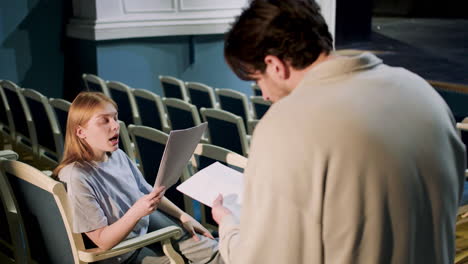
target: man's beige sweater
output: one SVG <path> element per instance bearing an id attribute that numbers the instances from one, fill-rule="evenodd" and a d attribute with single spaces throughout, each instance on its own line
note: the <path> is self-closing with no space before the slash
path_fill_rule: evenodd
<path id="1" fill-rule="evenodd" d="M 404 69 L 386 66 L 376 56 L 366 53 L 356 57 L 339 57 L 325 62 L 313 68 L 291 94 L 274 104 L 256 128 L 247 169 L 240 225 L 231 217 L 224 218 L 220 226 L 220 249 L 226 263 L 245 264 L 278 263 L 335 263 L 390 263 L 394 264 L 417 263 L 454 263 L 454 226 L 458 203 L 464 181 L 465 149 L 456 132 L 451 112 L 437 92 L 420 77 Z"/>

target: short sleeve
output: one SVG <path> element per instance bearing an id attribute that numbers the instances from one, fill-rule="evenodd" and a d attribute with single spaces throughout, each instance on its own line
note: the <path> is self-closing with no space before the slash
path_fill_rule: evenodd
<path id="1" fill-rule="evenodd" d="M 68 196 L 71 204 L 73 215 L 73 231 L 77 233 L 83 233 L 95 230 L 104 227 L 108 225 L 108 221 L 102 209 L 92 188 L 86 178 L 88 175 L 82 170 L 73 165 L 66 166 L 68 167 L 63 168 L 59 175 L 59 178 L 66 183 Z"/>
<path id="2" fill-rule="evenodd" d="M 134 176 L 137 183 L 139 189 L 142 193 L 147 194 L 151 192 L 153 188 L 151 185 L 147 183 L 141 172 L 137 167 L 135 163 L 129 158 L 127 154 L 122 151 L 122 153 L 121 154 L 125 156 L 125 158 L 128 163 L 133 175 Z"/>

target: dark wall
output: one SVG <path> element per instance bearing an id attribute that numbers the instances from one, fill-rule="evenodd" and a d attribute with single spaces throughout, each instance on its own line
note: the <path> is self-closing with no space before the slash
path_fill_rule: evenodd
<path id="1" fill-rule="evenodd" d="M 84 84 L 82 78 L 82 73 L 90 73 L 98 75 L 97 54 L 97 42 L 93 41 L 76 39 L 70 38 L 66 38 L 65 43 L 65 69 L 64 79 L 65 81 L 63 94 L 63 98 L 72 101 L 80 91 L 84 90 Z"/>
<path id="2" fill-rule="evenodd" d="M 374 6 L 373 11 L 375 15 L 382 16 L 399 16 L 422 17 L 440 17 L 463 18 L 468 18 L 468 0 L 447 0 L 443 1 L 431 0 L 374 0 Z"/>
<path id="3" fill-rule="evenodd" d="M 370 39 L 372 12 L 372 0 L 351 1 L 349 0 L 336 0 L 336 14 L 335 43 L 338 45 L 354 42 L 364 41 Z"/>
<path id="4" fill-rule="evenodd" d="M 231 88 L 248 94 L 252 94 L 249 82 L 242 81 L 234 75 L 225 62 L 223 54 L 224 36 L 219 34 L 212 35 L 182 36 L 151 37 L 93 42 L 96 44 L 97 74 L 105 80 L 121 81 L 134 88 L 141 88 L 162 94 L 162 90 L 159 82 L 158 75 L 170 75 L 181 79 L 185 81 L 200 82 L 216 88 Z"/>
<path id="5" fill-rule="evenodd" d="M 49 97 L 60 97 L 71 101 L 84 86 L 81 76 L 84 72 L 96 74 L 107 80 L 121 81 L 135 88 L 142 88 L 160 92 L 159 82 L 157 76 L 161 74 L 172 75 L 186 81 L 194 81 L 203 82 L 214 87 L 232 88 L 250 94 L 250 83 L 239 80 L 231 71 L 223 60 L 223 35 L 139 38 L 109 41 L 95 41 L 83 40 L 66 37 L 65 28 L 71 16 L 71 0 L 13 0 L 11 1 L 0 1 L 0 79 L 10 80 L 22 87 L 35 89 Z"/>
<path id="6" fill-rule="evenodd" d="M 64 58 L 63 49 L 65 10 L 68 1 L 58 0 L 15 0 L 13 1 L 0 1 L 0 79 L 7 79 L 16 83 L 22 87 L 35 89 L 50 97 L 61 97 L 64 80 Z"/>

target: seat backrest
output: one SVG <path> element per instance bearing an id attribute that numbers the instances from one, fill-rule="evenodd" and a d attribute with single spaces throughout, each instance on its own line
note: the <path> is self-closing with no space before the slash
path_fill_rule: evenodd
<path id="1" fill-rule="evenodd" d="M 9 131 L 8 127 L 10 126 L 10 121 L 7 113 L 11 111 L 7 100 L 2 87 L 1 82 L 3 81 L 0 81 L 0 130 L 3 130 L 5 127 Z"/>
<path id="2" fill-rule="evenodd" d="M 146 180 L 150 185 L 154 185 L 159 168 L 168 138 L 168 134 L 150 127 L 130 125 L 128 131 L 135 146 L 136 157 L 140 162 L 140 168 Z M 185 202 L 182 194 L 174 188 L 171 188 L 165 191 L 165 196 L 174 203 L 181 208 L 185 208 Z M 176 185 L 180 184 L 181 180 L 180 179 Z"/>
<path id="3" fill-rule="evenodd" d="M 465 145 L 465 147 L 468 143 L 468 119 L 466 116 L 461 122 L 457 122 L 456 125 L 457 131 L 462 141 Z M 466 160 L 468 163 L 468 157 L 467 155 Z M 466 173 L 467 178 L 468 177 L 468 173 Z"/>
<path id="4" fill-rule="evenodd" d="M 251 85 L 253 96 L 262 96 L 262 92 L 260 87 L 255 83 L 252 83 Z"/>
<path id="5" fill-rule="evenodd" d="M 256 127 L 260 120 L 256 119 L 255 120 L 251 120 L 249 123 L 249 135 L 253 135 L 253 133 Z"/>
<path id="6" fill-rule="evenodd" d="M 208 166 L 217 161 L 225 165 L 237 170 L 241 172 L 246 168 L 248 159 L 246 157 L 227 149 L 211 144 L 200 143 L 197 146 L 192 157 L 191 162 L 192 166 L 198 171 Z"/>
<path id="7" fill-rule="evenodd" d="M 46 155 L 48 157 L 52 157 L 56 162 L 60 161 L 63 153 L 63 136 L 59 127 L 57 119 L 47 98 L 39 92 L 32 89 L 24 89 L 23 94 L 26 102 L 30 110 L 37 137 L 37 141 L 39 145 L 39 149 L 36 151 L 38 156 Z"/>
<path id="8" fill-rule="evenodd" d="M 68 116 L 68 112 L 71 105 L 72 104 L 68 101 L 63 99 L 55 98 L 51 98 L 49 101 L 58 122 L 59 127 L 63 137 L 65 137 L 67 120 Z"/>
<path id="9" fill-rule="evenodd" d="M 210 144 L 198 144 L 196 148 L 190 161 L 192 165 L 194 172 L 196 172 L 205 168 L 216 162 L 219 162 L 227 166 L 240 172 L 244 172 L 244 170 L 247 165 L 247 158 L 227 149 L 217 146 Z M 211 208 L 201 204 L 201 223 L 205 226 L 215 230 L 218 225 L 213 219 L 211 215 Z"/>
<path id="10" fill-rule="evenodd" d="M 11 136 L 16 140 L 19 136 L 22 141 L 29 141 L 29 144 L 33 145 L 35 142 L 31 142 L 32 134 L 35 133 L 34 128 L 32 121 L 31 114 L 23 96 L 20 87 L 10 81 L 4 80 L 1 83 L 4 93 L 11 111 L 11 118 L 14 122 L 10 124 L 10 131 L 13 135 Z"/>
<path id="11" fill-rule="evenodd" d="M 13 134 L 10 130 L 10 127 L 14 127 L 13 116 L 2 86 L 2 80 L 0 80 L 0 149 L 4 149 L 5 147 L 5 143 L 14 141 Z"/>
<path id="12" fill-rule="evenodd" d="M 216 101 L 215 97 L 214 90 L 213 88 L 204 84 L 195 82 L 187 82 L 186 81 L 185 86 L 189 95 L 191 104 L 195 105 L 199 111 L 202 107 L 207 108 L 216 108 Z"/>
<path id="13" fill-rule="evenodd" d="M 164 98 L 163 103 L 166 109 L 170 123 L 171 130 L 185 129 L 196 126 L 200 124 L 200 116 L 196 107 L 190 103 L 174 98 Z"/>
<path id="14" fill-rule="evenodd" d="M 128 131 L 127 127 L 123 121 L 119 120 L 120 129 L 119 130 L 119 148 L 123 150 L 133 162 L 136 162 L 135 152 Z"/>
<path id="15" fill-rule="evenodd" d="M 16 212 L 8 210 L 6 209 L 11 207 L 11 199 L 4 190 L 5 187 L 6 186 L 0 183 L 0 248 L 0 252 L 17 263 L 26 263 L 21 259 L 25 257 L 23 252 L 20 250 L 22 249 L 21 236 L 16 228 L 17 218 Z M 18 160 L 18 154 L 10 150 L 0 150 L 0 159 Z M 5 195 L 1 194 L 5 193 Z"/>
<path id="16" fill-rule="evenodd" d="M 271 102 L 269 101 L 264 100 L 263 97 L 259 96 L 254 96 L 250 97 L 250 99 L 251 102 L 255 119 L 261 119 L 263 116 L 268 110 L 271 105 Z"/>
<path id="17" fill-rule="evenodd" d="M 18 161 L 0 160 L 0 178 L 2 189 L 2 196 L 8 195 L 11 201 L 8 205 L 8 210 L 17 212 L 18 220 L 18 229 L 23 236 L 24 251 L 23 253 L 28 259 L 31 258 L 37 263 L 80 263 L 78 260 L 78 250 L 84 250 L 84 245 L 80 234 L 74 234 L 71 230 L 71 215 L 68 206 L 68 202 L 64 185 L 56 181 L 44 174 L 40 171 L 24 163 Z"/>
<path id="18" fill-rule="evenodd" d="M 167 120 L 166 113 L 160 96 L 150 91 L 143 89 L 134 89 L 133 93 L 135 100 L 139 113 L 141 121 L 141 125 L 151 127 L 165 132 L 169 131 L 169 126 Z"/>
<path id="19" fill-rule="evenodd" d="M 224 110 L 214 109 L 208 109 L 202 108 L 201 112 L 204 121 L 208 122 L 208 126 L 210 141 L 211 144 L 219 146 L 233 151 L 244 156 L 248 156 L 248 145 L 246 131 L 243 123 L 242 118 Z"/>
<path id="20" fill-rule="evenodd" d="M 160 74 L 159 78 L 163 92 L 165 98 L 177 98 L 188 102 L 190 101 L 187 95 L 187 93 L 184 82 L 181 80 L 177 78 L 170 76 L 161 76 Z"/>
<path id="21" fill-rule="evenodd" d="M 191 163 L 195 173 L 196 172 L 203 169 L 216 162 L 219 162 L 236 170 L 243 172 L 247 164 L 247 158 L 227 149 L 217 146 L 210 144 L 198 144 L 191 159 Z M 213 219 L 211 213 L 211 208 L 205 206 L 201 203 L 201 223 L 205 226 L 212 228 L 216 228 L 217 224 Z"/>
<path id="22" fill-rule="evenodd" d="M 246 131 L 248 131 L 248 121 L 251 120 L 248 104 L 248 100 L 246 95 L 240 92 L 230 89 L 218 89 L 214 89 L 217 96 L 221 109 L 229 112 L 241 117 L 243 121 Z"/>
<path id="23" fill-rule="evenodd" d="M 110 81 L 106 83 L 112 98 L 116 102 L 118 106 L 118 113 L 119 119 L 123 121 L 127 126 L 131 124 L 137 124 L 137 125 L 141 124 L 139 114 L 133 94 L 132 89 L 124 83 L 114 81 Z"/>
<path id="24" fill-rule="evenodd" d="M 105 81 L 101 78 L 95 75 L 91 74 L 86 74 L 86 73 L 82 75 L 82 76 L 85 86 L 88 91 L 99 92 L 104 93 L 106 96 L 111 97 L 111 95 L 109 91 Z"/>

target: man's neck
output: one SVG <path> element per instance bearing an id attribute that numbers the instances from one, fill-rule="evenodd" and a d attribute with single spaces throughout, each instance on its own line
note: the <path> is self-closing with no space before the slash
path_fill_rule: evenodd
<path id="1" fill-rule="evenodd" d="M 290 91 L 291 91 L 296 88 L 303 79 L 306 73 L 318 65 L 328 60 L 332 59 L 337 56 L 331 54 L 327 54 L 323 51 L 316 60 L 311 64 L 305 68 L 303 69 L 297 70 L 290 67 L 290 76 L 289 85 Z"/>

